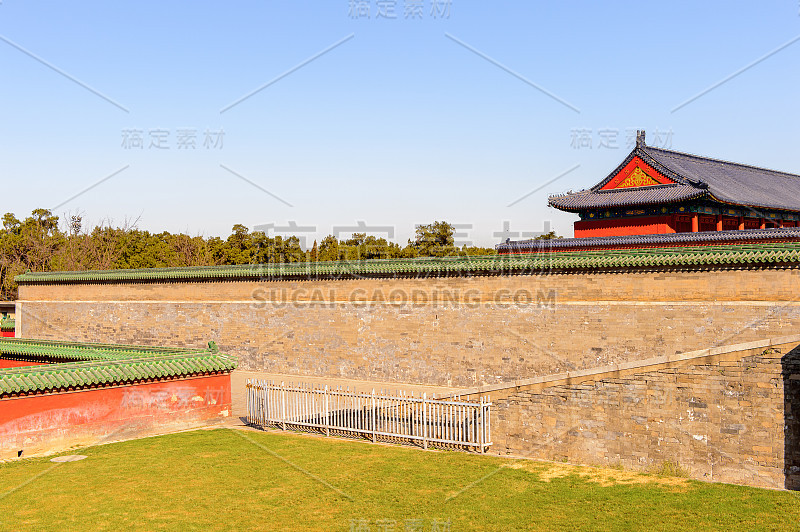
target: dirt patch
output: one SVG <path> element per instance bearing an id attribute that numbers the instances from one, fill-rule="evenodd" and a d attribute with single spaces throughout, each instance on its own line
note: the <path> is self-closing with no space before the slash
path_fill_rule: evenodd
<path id="1" fill-rule="evenodd" d="M 683 488 L 688 486 L 688 479 L 676 477 L 665 477 L 652 475 L 619 469 L 551 463 L 540 463 L 520 461 L 506 466 L 512 469 L 523 469 L 535 473 L 542 482 L 549 482 L 555 479 L 567 477 L 571 475 L 575 475 L 590 482 L 594 482 L 604 487 L 625 484 L 647 484 L 651 483 L 673 488 Z"/>

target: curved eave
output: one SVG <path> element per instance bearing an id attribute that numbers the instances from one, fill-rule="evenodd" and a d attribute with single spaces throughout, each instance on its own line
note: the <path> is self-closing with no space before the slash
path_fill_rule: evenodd
<path id="1" fill-rule="evenodd" d="M 800 210 L 789 208 L 785 206 L 773 205 L 763 205 L 747 204 L 726 199 L 723 197 L 716 194 L 713 191 L 709 193 L 709 198 L 716 202 L 723 204 L 757 210 L 768 210 L 779 211 L 796 214 L 800 214 Z M 755 218 L 759 218 L 761 216 L 752 216 Z"/>
<path id="2" fill-rule="evenodd" d="M 577 213 L 594 210 L 606 209 L 631 208 L 658 205 L 664 205 L 682 203 L 702 198 L 708 194 L 708 190 L 691 188 L 685 185 L 659 185 L 650 187 L 640 187 L 622 190 L 602 191 L 593 191 L 548 197 L 548 205 L 563 211 Z M 581 203 L 571 205 L 563 200 L 577 198 L 579 195 L 595 198 L 597 201 L 585 201 Z M 672 196 L 658 193 L 675 187 L 680 187 L 683 194 L 676 194 Z"/>

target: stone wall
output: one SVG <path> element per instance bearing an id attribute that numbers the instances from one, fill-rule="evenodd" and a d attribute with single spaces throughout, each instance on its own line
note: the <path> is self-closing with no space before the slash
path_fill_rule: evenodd
<path id="1" fill-rule="evenodd" d="M 776 488 L 800 489 L 800 340 L 799 336 L 734 346 L 673 357 L 663 357 L 620 366 L 530 380 L 512 388 L 473 390 L 475 396 L 490 393 L 493 403 L 491 452 L 551 460 L 652 470 L 667 462 L 676 463 L 694 478 Z"/>
<path id="2" fill-rule="evenodd" d="M 213 338 L 224 352 L 240 356 L 240 369 L 295 375 L 462 387 L 511 382 L 517 379 L 628 362 L 704 348 L 777 336 L 800 330 L 799 270 L 775 268 L 734 270 L 721 267 L 709 270 L 552 273 L 533 275 L 327 280 L 90 283 L 76 284 L 21 284 L 16 323 L 21 337 L 81 341 L 200 347 Z"/>
<path id="3" fill-rule="evenodd" d="M 493 453 L 648 469 L 673 460 L 695 477 L 763 486 L 800 488 L 800 431 L 796 418 L 800 408 L 797 338 L 776 343 L 762 340 L 800 333 L 800 270 L 788 268 L 733 269 L 721 266 L 712 269 L 563 273 L 532 275 L 324 280 L 81 283 L 69 284 L 21 284 L 17 312 L 17 332 L 23 338 L 200 347 L 213 338 L 224 352 L 240 356 L 240 369 L 309 377 L 361 380 L 467 388 L 494 396 Z"/>

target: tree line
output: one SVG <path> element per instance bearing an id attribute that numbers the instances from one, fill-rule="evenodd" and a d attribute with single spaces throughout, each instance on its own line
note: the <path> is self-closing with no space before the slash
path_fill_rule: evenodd
<path id="1" fill-rule="evenodd" d="M 298 237 L 271 236 L 259 231 L 251 232 L 245 225 L 235 224 L 228 238 L 193 236 L 166 232 L 154 233 L 136 228 L 136 221 L 115 226 L 109 222 L 85 228 L 81 215 L 70 215 L 62 221 L 48 209 L 36 209 L 22 221 L 11 213 L 4 214 L 0 234 L 0 300 L 16 300 L 17 288 L 14 277 L 29 270 L 39 272 L 251 264 L 290 262 L 381 259 L 495 254 L 495 249 L 470 246 L 456 246 L 454 242 L 455 228 L 447 222 L 439 221 L 417 227 L 414 238 L 409 240 L 405 246 L 363 233 L 354 233 L 349 239 L 337 239 L 333 234 L 313 243 L 311 250 L 303 251 Z M 553 232 L 540 238 L 555 238 Z"/>

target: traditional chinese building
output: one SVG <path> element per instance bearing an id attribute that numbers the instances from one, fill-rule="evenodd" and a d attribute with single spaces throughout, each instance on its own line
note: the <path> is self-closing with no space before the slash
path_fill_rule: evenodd
<path id="1" fill-rule="evenodd" d="M 578 214 L 581 219 L 574 224 L 575 238 L 760 229 L 791 227 L 800 227 L 800 176 L 793 174 L 646 146 L 644 131 L 638 131 L 636 147 L 616 169 L 590 189 L 549 197 L 549 204 L 557 209 Z"/>

